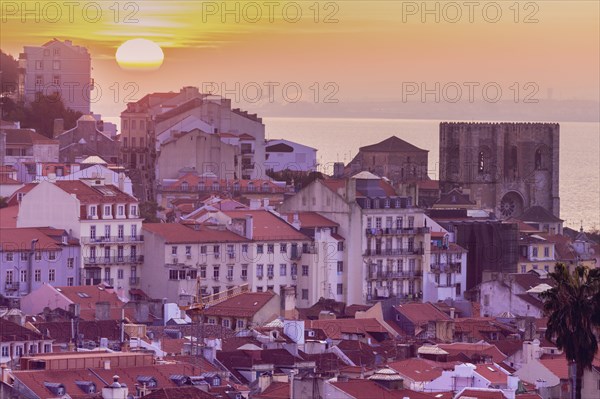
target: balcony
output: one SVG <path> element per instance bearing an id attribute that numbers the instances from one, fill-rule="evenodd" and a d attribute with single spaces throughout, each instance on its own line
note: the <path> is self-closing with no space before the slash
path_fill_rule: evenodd
<path id="1" fill-rule="evenodd" d="M 114 286 L 114 279 L 112 278 L 106 278 L 102 280 L 104 284 L 108 285 L 109 286 Z"/>
<path id="2" fill-rule="evenodd" d="M 129 279 L 129 283 L 131 286 L 135 286 L 139 285 L 140 281 L 140 278 L 138 277 L 130 277 Z"/>
<path id="3" fill-rule="evenodd" d="M 135 263 L 143 263 L 144 259 L 143 255 L 137 255 L 133 256 L 120 256 L 98 257 L 84 257 L 84 265 L 107 265 L 112 264 Z"/>
<path id="4" fill-rule="evenodd" d="M 416 270 L 412 271 L 402 271 L 398 272 L 388 271 L 371 271 L 367 277 L 372 280 L 387 279 L 410 279 L 422 277 L 422 270 Z"/>
<path id="5" fill-rule="evenodd" d="M 300 260 L 302 255 L 301 252 L 297 251 L 292 251 L 291 254 L 290 259 L 293 260 Z"/>
<path id="6" fill-rule="evenodd" d="M 366 228 L 364 233 L 368 236 L 381 235 L 396 235 L 417 234 L 424 234 L 430 232 L 430 227 L 421 227 L 417 228 L 413 227 L 408 227 L 406 228 Z"/>
<path id="7" fill-rule="evenodd" d="M 143 235 L 137 235 L 133 236 L 109 236 L 111 237 L 101 236 L 91 237 L 89 236 L 81 237 L 81 242 L 84 244 L 91 244 L 114 243 L 137 243 L 145 241 Z"/>
<path id="8" fill-rule="evenodd" d="M 461 268 L 461 263 L 457 262 L 452 262 L 454 263 L 434 263 L 430 265 L 431 272 L 436 274 L 443 273 L 455 273 L 460 272 Z"/>
<path id="9" fill-rule="evenodd" d="M 5 285 L 5 291 L 18 291 L 20 283 L 18 282 L 6 282 Z"/>
<path id="10" fill-rule="evenodd" d="M 98 285 L 100 284 L 102 280 L 99 278 L 85 278 L 84 281 L 84 285 L 88 286 L 91 285 Z"/>
<path id="11" fill-rule="evenodd" d="M 411 248 L 413 249 L 405 248 L 396 248 L 394 249 L 368 249 L 364 251 L 364 256 L 388 256 L 411 255 L 420 255 L 424 254 L 424 248 Z"/>

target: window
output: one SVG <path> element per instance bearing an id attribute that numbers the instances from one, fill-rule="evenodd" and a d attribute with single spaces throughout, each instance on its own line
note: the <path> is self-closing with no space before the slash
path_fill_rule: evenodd
<path id="1" fill-rule="evenodd" d="M 239 329 L 243 329 L 244 327 L 244 320 L 238 319 L 236 323 L 236 327 Z"/>
<path id="2" fill-rule="evenodd" d="M 118 239 L 122 240 L 124 237 L 124 225 L 118 225 Z"/>
<path id="3" fill-rule="evenodd" d="M 56 260 L 56 251 L 50 251 L 48 255 L 50 261 L 51 260 Z"/>
<path id="4" fill-rule="evenodd" d="M 11 252 L 7 252 L 6 255 L 6 261 L 13 261 L 13 255 L 15 255 Z"/>
<path id="5" fill-rule="evenodd" d="M 137 216 L 138 212 L 137 214 L 137 206 L 135 205 L 130 205 L 130 215 L 133 216 Z"/>
<path id="6" fill-rule="evenodd" d="M 230 320 L 228 319 L 223 319 L 222 322 L 223 327 L 228 328 L 230 328 Z"/>
<path id="7" fill-rule="evenodd" d="M 257 247 L 257 254 L 262 254 L 264 253 L 264 249 L 263 244 L 258 244 Z"/>
<path id="8" fill-rule="evenodd" d="M 191 258 L 191 245 L 190 247 L 189 245 L 185 247 L 185 250 L 186 256 L 190 256 Z"/>
<path id="9" fill-rule="evenodd" d="M 337 294 L 339 295 L 343 295 L 343 285 L 342 283 L 338 283 L 337 286 Z"/>
<path id="10" fill-rule="evenodd" d="M 124 278 L 124 270 L 122 269 L 118 269 L 117 272 L 117 278 L 121 280 Z"/>
<path id="11" fill-rule="evenodd" d="M 242 244 L 242 253 L 248 253 L 248 244 Z"/>
<path id="12" fill-rule="evenodd" d="M 36 282 L 40 282 L 41 280 L 41 271 L 40 269 L 36 269 L 34 273 L 34 281 Z"/>
<path id="13" fill-rule="evenodd" d="M 111 225 L 105 225 L 104 237 L 106 238 L 110 238 L 111 234 Z"/>
<path id="14" fill-rule="evenodd" d="M 370 229 L 372 228 L 372 219 L 371 217 L 367 217 L 367 228 Z"/>
<path id="15" fill-rule="evenodd" d="M 286 276 L 287 274 L 287 265 L 285 264 L 280 264 L 280 276 Z"/>
<path id="16" fill-rule="evenodd" d="M 268 266 L 267 264 L 267 276 L 270 280 L 271 279 L 274 277 L 274 266 L 273 264 L 269 264 Z"/>
<path id="17" fill-rule="evenodd" d="M 533 247 L 532 250 L 532 257 L 538 257 L 538 249 L 537 247 Z"/>
<path id="18" fill-rule="evenodd" d="M 213 247 L 213 251 L 215 255 L 215 257 L 218 257 L 218 255 L 220 252 L 220 246 L 218 245 L 214 245 Z"/>
<path id="19" fill-rule="evenodd" d="M 89 209 L 89 215 L 93 217 L 97 216 L 96 215 L 96 206 L 90 206 Z"/>
<path id="20" fill-rule="evenodd" d="M 60 75 L 54 75 L 53 78 L 53 85 L 60 86 Z"/>
<path id="21" fill-rule="evenodd" d="M 307 265 L 302 265 L 302 275 L 304 276 L 308 276 L 309 272 L 309 266 Z"/>
<path id="22" fill-rule="evenodd" d="M 43 76 L 41 75 L 36 75 L 35 80 L 36 87 L 37 86 L 43 86 Z"/>
<path id="23" fill-rule="evenodd" d="M 67 259 L 67 268 L 71 268 L 70 269 L 74 268 L 74 259 L 75 258 L 71 257 Z"/>
<path id="24" fill-rule="evenodd" d="M 118 213 L 117 211 L 118 216 L 124 216 L 124 206 L 122 205 L 118 205 L 117 209 Z"/>
<path id="25" fill-rule="evenodd" d="M 549 265 L 544 265 L 544 270 L 547 272 L 551 271 L 550 270 Z"/>
<path id="26" fill-rule="evenodd" d="M 2 346 L 1 349 L 1 356 L 4 357 L 8 357 L 9 355 L 9 346 Z"/>
<path id="27" fill-rule="evenodd" d="M 393 220 L 393 218 L 391 217 L 386 217 L 386 228 L 392 228 Z M 389 208 L 389 205 L 388 206 Z"/>
<path id="28" fill-rule="evenodd" d="M 218 280 L 219 278 L 220 271 L 220 267 L 218 265 L 214 265 L 216 266 L 213 266 L 213 279 Z"/>
<path id="29" fill-rule="evenodd" d="M 26 252 L 22 252 L 21 251 L 20 256 L 21 261 L 27 261 L 28 259 L 28 254 Z"/>
<path id="30" fill-rule="evenodd" d="M 248 264 L 243 264 L 242 267 L 241 271 L 241 275 L 242 279 L 246 280 L 248 275 Z"/>
<path id="31" fill-rule="evenodd" d="M 202 254 L 206 254 L 207 252 L 207 247 L 206 245 L 202 245 L 200 248 L 200 253 Z"/>
<path id="32" fill-rule="evenodd" d="M 544 247 L 544 257 L 549 257 L 550 255 L 549 256 L 550 251 L 549 247 L 545 246 L 547 247 Z"/>
<path id="33" fill-rule="evenodd" d="M 274 253 L 274 244 L 267 244 L 267 253 L 271 254 Z"/>
<path id="34" fill-rule="evenodd" d="M 208 324 L 215 325 L 216 323 L 216 319 L 214 318 L 208 318 Z"/>
<path id="35" fill-rule="evenodd" d="M 527 269 L 526 271 L 526 265 L 521 265 L 521 273 L 526 273 Z"/>
<path id="36" fill-rule="evenodd" d="M 13 281 L 13 270 L 7 270 L 6 273 L 6 278 L 5 282 L 8 283 L 12 283 Z"/>
<path id="37" fill-rule="evenodd" d="M 381 229 L 382 225 L 382 218 L 380 217 L 376 217 L 375 220 L 375 228 L 377 229 Z"/>
<path id="38" fill-rule="evenodd" d="M 61 68 L 61 64 L 60 60 L 54 60 L 53 63 L 53 70 L 60 70 Z"/>
<path id="39" fill-rule="evenodd" d="M 42 257 L 41 251 L 36 251 L 34 255 L 34 259 L 37 261 L 40 261 Z"/>
<path id="40" fill-rule="evenodd" d="M 177 254 L 177 248 L 179 247 L 175 246 L 172 246 L 171 250 L 171 254 L 174 256 L 178 255 Z"/>
<path id="41" fill-rule="evenodd" d="M 340 275 L 343 273 L 343 261 L 338 261 L 337 264 L 337 274 Z"/>
<path id="42" fill-rule="evenodd" d="M 43 68 L 43 61 L 41 60 L 36 60 L 35 67 L 36 70 L 42 70 Z"/>
<path id="43" fill-rule="evenodd" d="M 256 292 L 263 292 L 263 287 L 261 286 L 257 286 L 256 288 Z"/>
<path id="44" fill-rule="evenodd" d="M 207 270 L 206 266 L 200 266 L 200 277 L 202 278 L 206 278 L 206 274 Z"/>
<path id="45" fill-rule="evenodd" d="M 280 253 L 287 253 L 287 244 L 283 243 L 281 243 L 280 246 Z"/>
<path id="46" fill-rule="evenodd" d="M 59 48 L 55 48 L 54 50 L 53 48 L 53 55 L 55 56 L 59 56 L 60 54 L 60 50 Z"/>
<path id="47" fill-rule="evenodd" d="M 414 217 L 410 216 L 409 218 L 408 216 L 408 228 L 410 229 L 414 228 Z"/>
<path id="48" fill-rule="evenodd" d="M 301 299 L 306 300 L 308 300 L 308 289 L 302 289 L 301 294 Z"/>
<path id="49" fill-rule="evenodd" d="M 48 278 L 49 282 L 54 282 L 55 280 L 56 272 L 55 274 L 55 269 L 49 269 L 48 274 Z"/>
<path id="50" fill-rule="evenodd" d="M 169 271 L 169 280 L 177 280 L 179 279 L 179 275 L 178 270 L 172 269 L 170 270 Z"/>
<path id="51" fill-rule="evenodd" d="M 91 239 L 95 239 L 96 237 L 96 227 L 97 226 L 94 225 L 90 226 L 90 237 Z"/>
<path id="52" fill-rule="evenodd" d="M 234 267 L 233 265 L 228 265 L 227 276 L 228 279 L 233 279 Z"/>
<path id="53" fill-rule="evenodd" d="M 538 270 L 538 266 L 539 265 L 535 264 L 531 267 L 533 267 L 533 270 Z"/>
<path id="54" fill-rule="evenodd" d="M 344 249 L 344 242 L 342 241 L 338 241 L 337 246 L 337 250 L 339 251 L 343 251 Z"/>

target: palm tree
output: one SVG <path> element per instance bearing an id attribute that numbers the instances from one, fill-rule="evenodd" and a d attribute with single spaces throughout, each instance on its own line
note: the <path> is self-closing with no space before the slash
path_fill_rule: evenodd
<path id="1" fill-rule="evenodd" d="M 576 367 L 576 376 L 575 387 L 571 387 L 576 399 L 581 399 L 581 383 L 585 368 L 590 369 L 598 348 L 598 342 L 594 333 L 595 326 L 600 320 L 598 313 L 600 309 L 600 275 L 598 270 L 591 270 L 583 266 L 576 266 L 572 274 L 564 264 L 557 263 L 554 271 L 548 275 L 554 282 L 554 287 L 541 294 L 544 304 L 544 310 L 549 318 L 545 336 L 549 340 L 555 342 L 557 348 L 564 351 L 571 367 Z"/>

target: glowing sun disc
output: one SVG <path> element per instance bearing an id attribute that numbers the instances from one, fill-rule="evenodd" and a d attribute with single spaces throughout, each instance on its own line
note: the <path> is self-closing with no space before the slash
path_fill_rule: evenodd
<path id="1" fill-rule="evenodd" d="M 137 39 L 129 40 L 120 45 L 116 52 L 115 57 L 118 64 L 122 69 L 131 70 L 156 70 L 162 65 L 164 58 L 164 54 L 161 48 L 155 42 L 145 39 Z"/>

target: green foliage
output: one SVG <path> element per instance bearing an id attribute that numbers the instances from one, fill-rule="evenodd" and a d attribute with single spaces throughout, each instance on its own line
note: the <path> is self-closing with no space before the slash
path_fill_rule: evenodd
<path id="1" fill-rule="evenodd" d="M 12 93 L 17 91 L 18 85 L 18 61 L 8 54 L 5 53 L 0 50 L 0 93 Z"/>
<path id="2" fill-rule="evenodd" d="M 157 212 L 164 210 L 164 208 L 159 206 L 156 202 L 152 201 L 147 201 L 139 203 L 140 210 L 140 214 L 143 219 L 143 222 L 148 223 L 157 223 L 161 221 L 157 216 Z"/>
<path id="3" fill-rule="evenodd" d="M 557 263 L 554 272 L 548 274 L 555 286 L 540 295 L 544 303 L 544 309 L 549 318 L 545 337 L 555 343 L 559 349 L 563 350 L 568 360 L 575 363 L 577 367 L 577 376 L 576 397 L 581 399 L 581 380 L 584 370 L 591 368 L 594 357 L 598 349 L 598 342 L 595 333 L 595 329 L 600 323 L 600 269 L 590 269 L 578 265 L 571 274 L 565 264 Z"/>
<path id="4" fill-rule="evenodd" d="M 0 196 L 0 209 L 7 207 L 8 207 L 8 197 L 4 197 Z"/>
<path id="5" fill-rule="evenodd" d="M 294 187 L 297 191 L 301 189 L 314 181 L 318 179 L 323 179 L 324 177 L 321 172 L 309 172 L 289 170 L 287 169 L 279 172 L 275 172 L 270 170 L 266 172 L 267 176 L 268 176 L 275 180 L 280 181 L 285 181 L 288 185 L 293 183 Z"/>
<path id="6" fill-rule="evenodd" d="M 53 136 L 54 119 L 63 119 L 65 129 L 70 129 L 76 126 L 76 121 L 80 118 L 82 114 L 65 107 L 61 99 L 54 95 L 47 96 L 40 94 L 37 100 L 26 106 L 15 102 L 8 98 L 2 98 L 2 118 L 11 121 L 19 121 L 22 128 L 30 128 L 34 129 L 39 133 L 50 138 Z"/>

